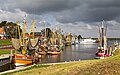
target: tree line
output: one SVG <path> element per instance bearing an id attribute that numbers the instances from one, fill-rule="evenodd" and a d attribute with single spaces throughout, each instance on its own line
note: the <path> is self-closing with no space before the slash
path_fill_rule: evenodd
<path id="1" fill-rule="evenodd" d="M 18 25 L 17 24 L 12 22 L 3 21 L 0 23 L 0 27 L 3 27 L 5 32 L 6 35 L 7 33 L 8 37 L 9 38 L 18 38 Z M 20 31 L 22 31 L 21 28 Z M 19 27 L 20 29 L 20 26 Z"/>

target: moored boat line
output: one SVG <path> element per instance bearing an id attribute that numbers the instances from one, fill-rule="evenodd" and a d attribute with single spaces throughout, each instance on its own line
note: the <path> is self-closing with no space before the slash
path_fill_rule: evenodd
<path id="1" fill-rule="evenodd" d="M 57 30 L 52 30 L 49 28 L 47 28 L 43 29 L 42 34 L 39 38 L 34 35 L 34 30 L 31 29 L 30 31 L 31 31 L 27 36 L 25 31 L 26 26 L 26 22 L 25 19 L 24 19 L 22 32 L 20 30 L 19 25 L 17 26 L 18 30 L 19 37 L 10 39 L 12 40 L 13 47 L 14 45 L 15 53 L 14 52 L 13 56 L 12 60 L 14 60 L 14 64 L 17 66 L 24 66 L 31 65 L 38 62 L 40 58 L 41 60 L 42 58 L 42 56 L 45 55 L 57 55 L 61 54 L 64 49 L 65 46 L 70 46 L 80 44 L 96 44 L 96 40 L 90 39 L 89 38 L 87 39 L 81 40 L 83 39 L 78 39 L 77 36 L 72 35 L 71 33 L 67 34 L 63 34 L 59 29 Z M 107 46 L 107 39 L 105 35 L 100 37 L 101 40 L 102 38 L 102 43 L 100 39 L 100 46 L 99 48 L 98 46 L 98 51 L 96 53 L 96 58 L 103 58 L 107 56 L 106 52 Z M 32 22 L 32 27 L 30 28 L 34 28 L 35 22 L 35 21 Z M 101 31 L 101 35 L 103 34 L 102 32 L 107 32 L 105 31 Z M 104 40 L 104 44 L 103 42 Z"/>

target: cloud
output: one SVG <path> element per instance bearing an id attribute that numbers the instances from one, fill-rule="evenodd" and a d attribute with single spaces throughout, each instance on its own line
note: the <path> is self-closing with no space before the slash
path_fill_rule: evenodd
<path id="1" fill-rule="evenodd" d="M 81 4 L 83 4 L 75 8 L 70 10 L 63 11 L 60 13 L 58 13 L 56 14 L 61 16 L 64 15 L 64 17 L 59 17 L 59 16 L 57 17 L 58 21 L 65 23 L 66 22 L 74 22 L 78 21 L 91 22 L 98 22 L 103 20 L 108 21 L 113 20 L 118 17 L 120 17 L 120 1 L 118 0 L 98 0 L 100 1 L 96 0 L 84 0 L 86 1 L 81 1 Z"/>
<path id="2" fill-rule="evenodd" d="M 12 21 L 16 21 L 16 17 L 22 24 L 23 16 L 27 14 L 28 15 L 26 19 L 29 27 L 31 24 L 31 20 L 36 19 L 37 25 L 38 27 L 42 26 L 43 29 L 44 25 L 43 25 L 38 22 L 45 20 L 54 26 L 54 25 L 58 25 L 63 28 L 67 32 L 79 33 L 87 37 L 88 36 L 97 36 L 97 31 L 96 26 L 102 24 L 100 23 L 103 19 L 104 20 L 107 22 L 108 26 L 108 34 L 113 34 L 111 33 L 119 32 L 120 26 L 120 0 L 0 0 L 0 21 L 5 20 Z M 114 34 L 114 35 L 118 36 L 118 33 Z M 71 28 L 75 30 L 70 30 Z"/>
<path id="3" fill-rule="evenodd" d="M 103 20 L 108 21 L 113 20 L 119 17 L 120 17 L 120 0 L 28 0 L 30 1 L 26 0 L 8 0 L 4 1 L 0 1 L 2 2 L 0 4 L 4 3 L 5 6 L 10 8 L 7 10 L 14 12 L 13 8 L 14 9 L 20 9 L 20 10 L 25 12 L 29 14 L 33 14 L 40 15 L 45 14 L 52 13 L 52 14 L 57 20 L 58 21 L 62 23 L 70 23 L 68 22 L 72 23 L 81 21 L 88 22 L 98 22 Z"/>
<path id="4" fill-rule="evenodd" d="M 26 15 L 27 13 L 22 11 L 18 9 L 16 9 L 14 13 L 12 12 L 7 11 L 0 9 L 0 21 L 5 21 L 3 20 L 10 21 L 14 21 L 15 22 L 17 20 L 22 20 L 25 13 Z"/>
<path id="5" fill-rule="evenodd" d="M 26 12 L 30 14 L 41 14 L 49 12 L 57 12 L 69 9 L 72 9 L 78 6 L 79 4 L 80 6 L 80 4 L 79 0 L 73 0 L 75 1 L 71 0 L 28 0 L 30 1 L 26 0 L 19 0 L 21 1 L 15 0 L 11 0 L 11 1 L 8 6 L 12 7 L 13 8 L 20 8 L 21 10 Z"/>

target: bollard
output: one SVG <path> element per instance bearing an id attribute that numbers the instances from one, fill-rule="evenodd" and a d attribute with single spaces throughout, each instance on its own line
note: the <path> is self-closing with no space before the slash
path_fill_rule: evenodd
<path id="1" fill-rule="evenodd" d="M 118 47 L 119 45 L 119 50 L 120 48 L 120 41 Z"/>
<path id="2" fill-rule="evenodd" d="M 113 55 L 112 54 L 112 47 L 110 45 L 109 52 L 109 56 Z"/>

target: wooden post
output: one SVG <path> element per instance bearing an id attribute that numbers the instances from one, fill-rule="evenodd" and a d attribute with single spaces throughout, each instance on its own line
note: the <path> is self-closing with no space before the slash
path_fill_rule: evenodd
<path id="1" fill-rule="evenodd" d="M 118 44 L 118 48 L 120 49 L 120 41 Z"/>
<path id="2" fill-rule="evenodd" d="M 12 60 L 13 50 L 10 50 L 10 71 L 12 68 Z"/>
<path id="3" fill-rule="evenodd" d="M 112 47 L 110 45 L 109 52 L 109 56 L 112 56 Z"/>

